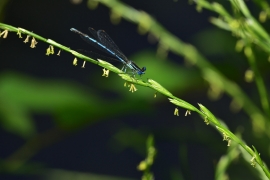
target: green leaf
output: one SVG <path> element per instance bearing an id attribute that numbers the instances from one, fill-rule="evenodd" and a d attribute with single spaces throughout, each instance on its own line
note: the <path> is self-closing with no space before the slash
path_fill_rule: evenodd
<path id="1" fill-rule="evenodd" d="M 262 165 L 264 165 L 260 157 L 260 155 L 257 151 L 255 147 L 252 145 L 252 146 L 254 150 L 254 152 L 256 156 L 256 158 L 255 158 L 258 163 Z"/>
<path id="2" fill-rule="evenodd" d="M 100 64 L 107 69 L 116 73 L 124 73 L 122 71 L 111 64 L 105 61 L 99 59 L 98 61 L 99 63 Z"/>
<path id="3" fill-rule="evenodd" d="M 207 118 L 207 119 L 217 125 L 220 125 L 220 123 L 212 113 L 205 107 L 201 104 L 198 103 L 198 104 L 200 108 L 204 115 L 205 114 Z"/>
<path id="4" fill-rule="evenodd" d="M 170 102 L 178 106 L 191 111 L 198 111 L 198 109 L 192 105 L 182 100 L 179 100 L 168 98 Z"/>
<path id="5" fill-rule="evenodd" d="M 21 105 L 11 101 L 1 99 L 0 111 L 1 121 L 0 121 L 3 128 L 9 132 L 16 134 L 24 138 L 28 138 L 37 132 L 36 131 L 35 126 L 27 110 L 22 106 Z"/>
<path id="6" fill-rule="evenodd" d="M 148 79 L 148 81 L 152 86 L 154 89 L 163 94 L 167 96 L 172 96 L 172 94 L 166 89 L 158 83 L 155 81 L 151 79 Z"/>

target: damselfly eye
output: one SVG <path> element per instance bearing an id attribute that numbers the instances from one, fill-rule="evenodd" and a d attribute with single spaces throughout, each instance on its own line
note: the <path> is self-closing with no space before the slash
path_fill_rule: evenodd
<path id="1" fill-rule="evenodd" d="M 143 67 L 142 70 L 143 74 L 146 70 L 146 67 Z"/>

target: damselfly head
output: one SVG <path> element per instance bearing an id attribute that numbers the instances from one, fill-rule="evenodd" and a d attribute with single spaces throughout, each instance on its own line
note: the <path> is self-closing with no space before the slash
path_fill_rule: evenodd
<path id="1" fill-rule="evenodd" d="M 139 76 L 140 74 L 140 76 L 144 74 L 145 74 L 146 68 L 147 67 L 143 67 L 140 71 L 137 72 Z"/>
<path id="2" fill-rule="evenodd" d="M 142 70 L 143 74 L 146 70 L 146 67 L 143 67 Z"/>

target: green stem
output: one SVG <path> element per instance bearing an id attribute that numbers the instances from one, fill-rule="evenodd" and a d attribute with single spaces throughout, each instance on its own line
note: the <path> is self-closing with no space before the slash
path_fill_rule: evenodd
<path id="1" fill-rule="evenodd" d="M 251 68 L 254 73 L 255 77 L 255 81 L 257 86 L 260 97 L 260 102 L 261 100 L 262 107 L 265 113 L 270 117 L 270 113 L 268 97 L 267 91 L 262 77 L 257 66 L 256 61 L 255 55 L 252 51 L 252 48 L 250 46 L 246 46 L 245 50 L 245 54 L 247 58 Z"/>

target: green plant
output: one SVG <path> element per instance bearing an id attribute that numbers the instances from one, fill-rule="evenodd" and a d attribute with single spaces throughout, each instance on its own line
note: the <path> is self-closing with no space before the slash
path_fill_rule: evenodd
<path id="1" fill-rule="evenodd" d="M 270 114 L 268 97 L 265 84 L 256 63 L 256 57 L 254 51 L 255 46 L 261 48 L 267 55 L 270 51 L 269 50 L 270 39 L 267 33 L 263 28 L 251 14 L 245 4 L 243 0 L 234 0 L 228 1 L 231 3 L 233 11 L 232 15 L 220 4 L 216 2 L 212 3 L 202 0 L 193 1 L 197 4 L 197 9 L 201 10 L 203 8 L 213 11 L 219 14 L 220 18 L 211 18 L 210 22 L 219 27 L 232 32 L 234 36 L 238 38 L 237 49 L 239 52 L 243 49 L 253 73 L 260 97 L 262 112 L 241 89 L 238 85 L 224 76 L 218 69 L 211 65 L 205 57 L 193 46 L 185 43 L 170 33 L 149 15 L 147 13 L 138 11 L 116 0 L 105 1 L 101 0 L 99 2 L 107 6 L 111 9 L 112 13 L 111 17 L 114 22 L 118 22 L 119 18 L 122 17 L 134 23 L 138 24 L 138 29 L 143 33 L 149 33 L 159 39 L 159 47 L 163 52 L 169 51 L 184 57 L 192 64 L 196 65 L 201 72 L 202 76 L 209 84 L 220 92 L 224 92 L 231 96 L 237 103 L 242 105 L 245 111 L 249 116 L 255 126 L 260 126 L 261 121 L 265 124 L 262 128 L 262 133 L 269 137 L 269 118 Z M 258 164 L 261 168 L 266 176 L 270 179 L 270 173 L 268 169 L 261 159 L 255 147 L 251 148 L 238 136 L 229 130 L 224 123 L 216 118 L 211 111 L 200 103 L 198 108 L 183 100 L 174 96 L 171 92 L 155 81 L 149 78 L 147 82 L 131 77 L 109 63 L 101 60 L 96 61 L 77 52 L 52 40 L 44 38 L 27 30 L 20 28 L 16 28 L 10 25 L 0 23 L 0 28 L 4 30 L 2 36 L 9 31 L 13 32 L 17 32 L 18 35 L 25 34 L 40 41 L 50 44 L 47 50 L 47 55 L 54 54 L 54 47 L 70 53 L 76 57 L 88 62 L 98 65 L 117 74 L 129 84 L 132 92 L 136 90 L 134 84 L 141 86 L 148 87 L 161 94 L 168 97 L 170 102 L 187 110 L 186 116 L 194 111 L 200 115 L 206 124 L 210 124 L 218 130 L 223 136 L 223 140 L 228 141 L 228 147 L 232 141 L 234 147 L 241 146 L 244 153 L 249 154 L 251 164 L 254 168 Z M 266 1 L 256 1 L 264 10 L 264 14 L 269 17 L 269 7 Z M 218 171 L 216 178 L 220 178 L 223 176 L 219 173 L 225 174 L 226 167 L 220 165 Z M 32 39 L 31 47 L 35 47 L 36 41 Z M 97 2 L 89 0 L 89 6 Z M 77 65 L 77 61 L 75 58 L 73 65 Z M 178 115 L 178 109 L 175 109 L 175 115 Z"/>

